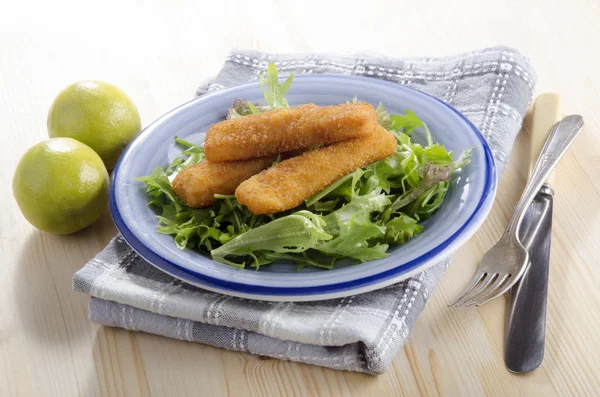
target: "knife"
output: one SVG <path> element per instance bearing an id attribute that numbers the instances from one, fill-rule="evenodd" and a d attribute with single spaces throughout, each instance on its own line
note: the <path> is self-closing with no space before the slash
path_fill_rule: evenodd
<path id="1" fill-rule="evenodd" d="M 533 371 L 542 364 L 544 356 L 547 296 L 552 223 L 553 199 L 554 193 L 550 185 L 552 176 L 549 176 L 530 206 L 522 222 L 520 240 L 529 253 L 529 266 L 522 278 L 510 289 L 505 344 L 505 364 L 508 370 L 515 373 L 524 373 Z M 551 129 L 560 120 L 559 101 L 558 95 L 550 93 L 540 95 L 534 103 L 531 139 L 530 170 L 532 170 Z"/>

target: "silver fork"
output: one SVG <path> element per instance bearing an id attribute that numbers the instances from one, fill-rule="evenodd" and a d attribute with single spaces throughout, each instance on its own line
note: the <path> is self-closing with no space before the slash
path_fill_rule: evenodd
<path id="1" fill-rule="evenodd" d="M 483 257 L 475 276 L 470 284 L 457 300 L 449 305 L 456 307 L 461 306 L 482 305 L 500 296 L 506 292 L 517 282 L 524 272 L 528 263 L 528 253 L 518 238 L 522 220 L 529 205 L 547 177 L 583 127 L 582 117 L 578 115 L 570 115 L 563 119 L 554 126 L 543 148 L 530 179 L 516 207 L 513 215 L 502 238 Z"/>

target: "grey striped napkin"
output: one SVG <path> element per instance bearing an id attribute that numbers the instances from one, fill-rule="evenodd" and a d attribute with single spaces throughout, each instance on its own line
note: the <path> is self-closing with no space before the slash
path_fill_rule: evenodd
<path id="1" fill-rule="evenodd" d="M 406 340 L 419 315 L 449 262 L 443 262 L 412 278 L 384 289 L 359 295 L 319 302 L 283 303 L 246 300 L 209 292 L 186 284 L 159 271 L 135 254 L 120 237 L 115 237 L 106 248 L 74 275 L 74 289 L 91 295 L 89 310 L 90 320 L 100 324 L 156 334 L 264 356 L 374 374 L 384 372 Z M 257 79 L 271 60 L 276 63 L 282 75 L 332 73 L 373 77 L 410 86 L 438 97 L 454 106 L 471 120 L 481 131 L 491 145 L 500 173 L 504 169 L 516 135 L 533 94 L 534 74 L 526 59 L 511 48 L 497 47 L 446 58 L 397 59 L 366 56 L 303 55 L 297 54 L 269 54 L 253 51 L 235 51 L 227 59 L 222 69 L 214 81 L 197 89 L 200 95 Z"/>

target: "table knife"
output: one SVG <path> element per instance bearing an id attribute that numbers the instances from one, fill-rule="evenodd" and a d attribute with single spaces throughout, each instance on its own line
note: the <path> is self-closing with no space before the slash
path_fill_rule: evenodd
<path id="1" fill-rule="evenodd" d="M 523 220 L 521 228 L 520 240 L 529 253 L 529 267 L 519 282 L 510 290 L 505 343 L 505 364 L 508 370 L 515 373 L 526 373 L 534 370 L 542 364 L 544 356 L 547 296 L 552 222 L 553 198 L 554 194 L 550 185 L 552 176 L 549 176 L 530 206 Z M 558 95 L 549 93 L 538 96 L 534 104 L 531 134 L 530 171 L 532 170 L 551 129 L 560 120 L 559 101 Z"/>

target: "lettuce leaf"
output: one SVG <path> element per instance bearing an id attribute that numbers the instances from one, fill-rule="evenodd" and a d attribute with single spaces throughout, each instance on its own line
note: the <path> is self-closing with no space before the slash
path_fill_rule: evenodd
<path id="1" fill-rule="evenodd" d="M 386 223 L 385 239 L 388 244 L 402 244 L 422 231 L 423 227 L 417 223 L 417 220 L 405 214 L 400 214 L 399 216 L 392 219 Z"/>
<path id="2" fill-rule="evenodd" d="M 238 236 L 211 252 L 212 258 L 225 263 L 236 263 L 230 256 L 249 256 L 253 259 L 249 264 L 256 267 L 263 265 L 268 258 L 275 260 L 284 257 L 265 254 L 266 252 L 285 253 L 287 259 L 298 258 L 297 264 L 323 267 L 331 267 L 336 258 L 350 258 L 362 262 L 387 256 L 387 244 L 380 244 L 380 240 L 385 236 L 386 228 L 377 224 L 371 218 L 372 212 L 381 211 L 390 204 L 390 200 L 378 191 L 374 191 L 367 195 L 355 197 L 350 203 L 325 216 L 302 210 L 272 221 L 267 224 Z M 314 250 L 325 255 L 326 261 L 315 259 L 302 255 L 298 256 L 290 255 L 292 253 L 302 253 L 309 250 Z"/>
<path id="3" fill-rule="evenodd" d="M 374 222 L 371 216 L 373 212 L 382 212 L 390 204 L 390 200 L 380 191 L 376 190 L 364 196 L 357 196 L 347 205 L 325 216 L 324 219 L 327 225 L 326 230 L 336 237 L 314 248 L 320 252 L 340 258 L 348 257 L 363 262 L 369 260 L 386 257 L 387 244 L 372 244 L 385 235 L 386 229 Z"/>
<path id="4" fill-rule="evenodd" d="M 251 255 L 256 251 L 269 251 L 277 253 L 293 253 L 304 252 L 333 237 L 323 229 L 325 222 L 322 217 L 307 211 L 299 211 L 295 213 L 278 219 L 240 235 L 218 248 L 211 251 L 212 259 L 223 262 L 226 256 L 242 256 Z"/>

